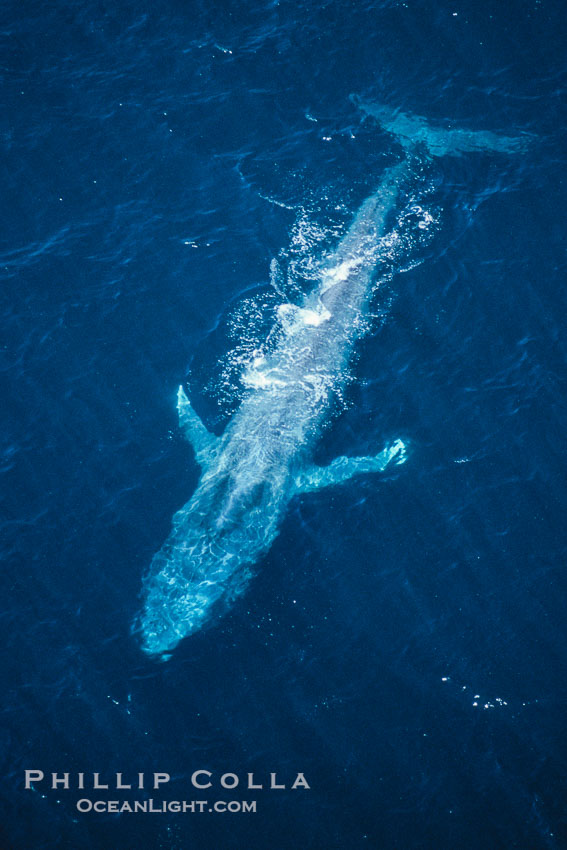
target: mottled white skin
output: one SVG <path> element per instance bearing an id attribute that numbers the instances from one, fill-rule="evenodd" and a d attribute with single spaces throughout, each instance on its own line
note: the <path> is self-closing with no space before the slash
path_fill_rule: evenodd
<path id="1" fill-rule="evenodd" d="M 210 435 L 196 416 L 181 387 L 178 398 L 180 422 L 192 444 L 203 474 L 190 501 L 175 514 L 170 535 L 154 558 L 144 581 L 144 602 L 137 626 L 145 652 L 166 657 L 181 639 L 197 631 L 216 614 L 220 615 L 246 585 L 253 565 L 270 548 L 290 500 L 295 494 L 342 482 L 357 474 L 383 470 L 389 462 L 405 461 L 405 446 L 400 439 L 372 458 L 339 458 L 324 469 L 312 465 L 312 454 L 328 417 L 334 395 L 342 391 L 355 343 L 366 327 L 379 255 L 379 240 L 384 234 L 388 216 L 396 205 L 399 184 L 420 159 L 408 154 L 402 162 L 386 171 L 378 190 L 363 203 L 338 248 L 321 271 L 320 283 L 299 307 L 288 304 L 279 307 L 281 330 L 275 350 L 254 362 L 243 377 L 248 392 L 221 438 Z M 410 146 L 436 156 L 481 150 L 508 152 L 519 149 L 518 139 L 462 130 L 445 131 L 431 127 L 422 119 L 359 101 L 360 107 L 396 136 L 408 153 Z"/>
<path id="2" fill-rule="evenodd" d="M 373 458 L 344 460 L 318 472 L 310 460 L 336 392 L 340 392 L 347 377 L 353 346 L 363 331 L 362 318 L 367 314 L 372 294 L 372 285 L 377 259 L 377 245 L 386 218 L 396 201 L 398 180 L 406 166 L 401 164 L 388 171 L 379 190 L 364 202 L 347 233 L 321 273 L 321 281 L 300 307 L 282 304 L 279 317 L 282 327 L 278 344 L 268 356 L 253 363 L 243 378 L 248 389 L 237 411 L 221 437 L 212 437 L 198 421 L 182 389 L 179 394 L 180 419 L 203 469 L 199 483 L 190 501 L 174 515 L 172 531 L 161 550 L 156 554 L 144 582 L 144 606 L 138 623 L 144 649 L 153 655 L 168 652 L 184 637 L 201 628 L 216 610 L 220 612 L 245 587 L 251 567 L 272 544 L 290 499 L 298 492 L 343 481 L 354 474 L 380 470 L 395 457 L 399 461 L 404 457 L 402 441 Z"/>

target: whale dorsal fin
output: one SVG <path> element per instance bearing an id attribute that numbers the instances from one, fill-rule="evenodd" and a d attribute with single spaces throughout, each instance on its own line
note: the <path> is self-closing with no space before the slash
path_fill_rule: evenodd
<path id="1" fill-rule="evenodd" d="M 177 396 L 177 406 L 179 417 L 179 424 L 185 436 L 192 446 L 198 463 L 202 466 L 206 465 L 212 454 L 216 452 L 218 442 L 218 438 L 213 434 L 207 430 L 200 418 L 194 410 L 184 390 L 183 386 L 180 385 Z"/>

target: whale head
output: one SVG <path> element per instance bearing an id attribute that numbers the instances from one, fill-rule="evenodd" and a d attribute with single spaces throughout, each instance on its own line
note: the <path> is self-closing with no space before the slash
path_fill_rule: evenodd
<path id="1" fill-rule="evenodd" d="M 243 592 L 252 573 L 247 565 L 251 559 L 232 545 L 235 541 L 225 541 L 227 546 L 222 553 L 217 545 L 209 546 L 207 535 L 193 541 L 187 539 L 181 547 L 159 552 L 155 557 L 145 582 L 144 593 L 144 604 L 134 628 L 141 640 L 142 648 L 148 655 L 160 656 L 166 661 L 165 653 L 170 653 L 182 639 L 200 630 L 207 623 L 214 622 L 216 614 L 220 618 L 232 601 Z"/>
<path id="2" fill-rule="evenodd" d="M 173 650 L 180 641 L 220 618 L 245 589 L 252 574 L 251 567 L 270 546 L 277 532 L 279 509 L 272 487 L 259 483 L 251 476 L 251 480 L 235 491 L 234 484 L 213 487 L 211 492 L 205 487 L 175 516 L 172 532 L 163 547 L 154 557 L 144 581 L 143 596 L 144 604 L 133 629 L 141 641 L 143 650 L 149 655 L 162 657 Z"/>

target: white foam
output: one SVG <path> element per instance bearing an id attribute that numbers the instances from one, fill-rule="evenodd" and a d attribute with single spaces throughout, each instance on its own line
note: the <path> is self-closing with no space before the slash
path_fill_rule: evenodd
<path id="1" fill-rule="evenodd" d="M 278 318 L 287 332 L 294 332 L 302 327 L 309 326 L 316 327 L 327 321 L 331 318 L 331 312 L 322 305 L 317 309 L 302 308 L 292 304 L 282 304 L 277 309 Z"/>
<path id="2" fill-rule="evenodd" d="M 287 382 L 277 375 L 273 369 L 263 369 L 262 367 L 266 365 L 266 360 L 262 357 L 257 357 L 253 362 L 252 367 L 242 374 L 242 381 L 245 386 L 254 389 L 270 389 L 287 386 Z"/>
<path id="3" fill-rule="evenodd" d="M 325 291 L 338 283 L 345 282 L 353 269 L 360 265 L 361 261 L 360 258 L 350 260 L 344 261 L 336 266 L 323 272 L 323 291 Z"/>
<path id="4" fill-rule="evenodd" d="M 313 326 L 318 326 L 327 321 L 331 318 L 331 313 L 325 308 L 323 307 L 317 311 L 304 308 L 300 310 L 300 316 L 303 324 Z"/>

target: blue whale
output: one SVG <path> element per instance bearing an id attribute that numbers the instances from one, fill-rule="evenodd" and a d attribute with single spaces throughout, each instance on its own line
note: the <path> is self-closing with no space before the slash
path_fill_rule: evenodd
<path id="1" fill-rule="evenodd" d="M 192 446 L 202 474 L 192 498 L 174 515 L 170 535 L 153 559 L 143 583 L 143 606 L 134 626 L 145 652 L 166 659 L 178 642 L 222 615 L 245 589 L 253 566 L 274 542 L 289 502 L 296 495 L 343 483 L 354 476 L 382 471 L 389 465 L 406 461 L 407 446 L 397 438 L 372 457 L 339 457 L 326 467 L 315 466 L 311 458 L 336 396 L 347 381 L 354 346 L 366 328 L 375 287 L 374 281 L 390 213 L 395 209 L 401 182 L 408 179 L 420 158 L 484 151 L 510 153 L 525 148 L 525 139 L 480 132 L 434 128 L 424 119 L 355 99 L 361 111 L 394 136 L 403 149 L 400 162 L 386 170 L 376 191 L 364 201 L 333 254 L 322 264 L 319 282 L 300 305 L 282 304 L 278 311 L 279 335 L 271 351 L 254 359 L 242 378 L 247 390 L 239 407 L 220 438 L 209 432 L 196 414 L 182 386 L 178 393 L 179 423 Z"/>

